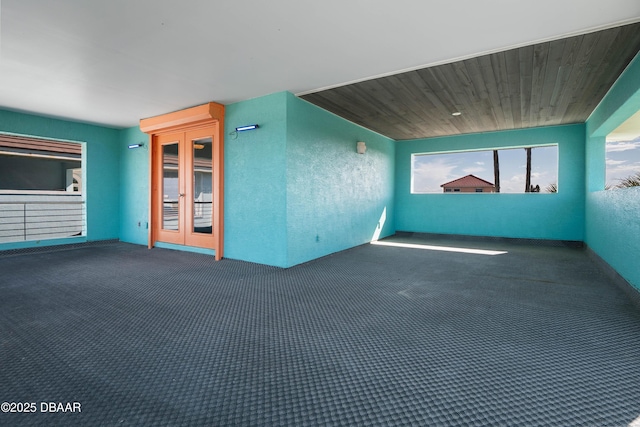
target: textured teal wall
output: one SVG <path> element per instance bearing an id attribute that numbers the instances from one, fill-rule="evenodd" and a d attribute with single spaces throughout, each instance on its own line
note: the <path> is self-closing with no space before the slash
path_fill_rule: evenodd
<path id="1" fill-rule="evenodd" d="M 226 106 L 224 147 L 225 155 L 225 196 L 224 200 L 225 220 L 225 257 L 278 266 L 286 266 L 286 179 L 285 168 L 286 118 L 286 94 L 281 93 Z M 121 206 L 120 236 L 123 241 L 147 245 L 149 206 L 149 163 L 148 136 L 135 127 L 121 131 L 119 148 L 121 159 L 120 196 Z M 254 123 L 260 124 L 259 130 L 232 134 L 235 127 Z M 145 148 L 127 149 L 128 144 L 145 142 Z"/>
<path id="2" fill-rule="evenodd" d="M 640 187 L 626 189 L 591 192 L 587 196 L 586 227 L 586 244 L 632 285 L 640 290 L 640 269 L 638 259 L 640 251 Z"/>
<path id="3" fill-rule="evenodd" d="M 118 150 L 120 157 L 120 175 L 119 179 L 120 199 L 120 214 L 119 235 L 121 241 L 137 244 L 147 245 L 148 241 L 149 207 L 149 176 L 149 137 L 137 127 L 121 130 L 119 136 Z M 128 149 L 128 144 L 144 143 L 144 147 L 133 149 Z"/>
<path id="4" fill-rule="evenodd" d="M 603 191 L 605 179 L 605 137 L 613 130 L 640 109 L 640 53 L 620 77 L 587 121 L 587 172 L 586 221 L 585 242 L 593 250 L 631 284 L 640 290 L 640 270 L 637 256 L 640 251 L 640 188 Z"/>
<path id="5" fill-rule="evenodd" d="M 114 239 L 119 237 L 120 210 L 119 183 L 120 168 L 119 157 L 119 130 L 92 125 L 3 110 L 0 110 L 0 131 L 42 137 L 85 142 L 86 198 L 87 224 L 87 241 Z M 10 249 L 9 245 L 0 245 L 0 249 Z M 33 246 L 39 245 L 34 242 L 28 245 Z M 22 243 L 19 247 L 26 247 Z"/>
<path id="6" fill-rule="evenodd" d="M 225 165 L 224 212 L 225 218 L 224 257 L 283 267 L 287 267 L 286 204 L 286 93 L 278 93 L 225 106 Z M 236 137 L 230 135 L 236 127 L 250 124 L 258 124 L 260 129 L 238 133 Z"/>
<path id="7" fill-rule="evenodd" d="M 225 257 L 278 266 L 286 266 L 286 177 L 285 168 L 286 120 L 286 94 L 281 93 L 226 106 L 224 147 L 225 153 Z M 149 208 L 149 163 L 148 136 L 135 127 L 120 131 L 119 153 L 121 157 L 120 194 L 121 209 L 120 236 L 123 241 L 146 245 Z M 254 123 L 261 125 L 258 130 L 232 134 L 235 127 Z M 128 144 L 145 142 L 145 148 L 127 149 Z"/>
<path id="8" fill-rule="evenodd" d="M 395 181 L 396 211 L 396 229 L 402 231 L 505 237 L 582 241 L 584 236 L 584 182 L 585 178 L 584 125 L 561 126 L 476 134 L 398 142 L 396 149 L 396 177 Z M 558 170 L 558 194 L 534 193 L 514 194 L 410 194 L 411 172 L 411 155 L 415 153 L 431 153 L 447 151 L 501 148 L 542 145 L 557 142 L 559 155 Z"/>
<path id="9" fill-rule="evenodd" d="M 355 125 L 299 99 L 290 93 L 283 92 L 226 106 L 225 122 L 225 257 L 283 267 L 287 267 L 370 241 L 376 235 L 393 235 L 393 189 L 394 145 L 393 141 Z M 258 123 L 259 129 L 232 135 L 235 126 Z M 364 140 L 368 147 L 367 155 L 356 155 L 355 147 L 358 140 Z M 383 212 L 387 218 L 377 231 Z"/>
<path id="10" fill-rule="evenodd" d="M 288 265 L 293 265 L 368 242 L 377 236 L 384 237 L 394 233 L 394 203 L 393 192 L 395 144 L 392 140 L 353 124 L 292 95 L 287 93 L 287 221 Z M 356 153 L 357 141 L 364 141 L 368 149 L 363 156 Z"/>

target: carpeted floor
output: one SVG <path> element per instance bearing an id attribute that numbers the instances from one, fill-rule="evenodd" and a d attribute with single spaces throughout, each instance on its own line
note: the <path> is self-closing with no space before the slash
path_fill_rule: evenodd
<path id="1" fill-rule="evenodd" d="M 116 243 L 0 256 L 0 402 L 9 402 L 9 410 L 35 409 L 35 413 L 0 413 L 0 425 L 207 426 L 235 425 L 242 426 L 410 425 L 425 426 L 626 426 L 640 416 L 640 310 L 602 274 L 581 249 L 491 242 L 434 241 L 408 237 L 386 240 L 417 244 L 476 247 L 507 251 L 497 256 L 367 244 L 287 270 L 230 260 L 215 261 L 209 256 Z M 55 409 L 73 409 L 76 401 L 82 412 L 50 412 Z"/>

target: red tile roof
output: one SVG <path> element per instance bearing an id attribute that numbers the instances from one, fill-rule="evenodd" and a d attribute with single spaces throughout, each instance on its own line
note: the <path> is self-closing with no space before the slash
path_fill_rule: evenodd
<path id="1" fill-rule="evenodd" d="M 475 187 L 479 188 L 484 187 L 494 187 L 494 184 L 470 174 L 470 175 L 465 176 L 441 185 L 441 187 Z"/>

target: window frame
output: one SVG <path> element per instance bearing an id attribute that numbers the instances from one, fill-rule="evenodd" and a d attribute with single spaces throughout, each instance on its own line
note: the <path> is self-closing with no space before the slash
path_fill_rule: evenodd
<path id="1" fill-rule="evenodd" d="M 561 165 L 560 158 L 560 143 L 556 142 L 547 142 L 543 143 L 520 145 L 510 145 L 498 147 L 486 147 L 467 149 L 446 150 L 429 152 L 420 151 L 410 153 L 410 165 L 409 194 L 414 195 L 434 195 L 455 192 L 453 191 L 424 191 L 415 191 L 415 173 L 416 157 L 427 156 L 432 156 L 450 154 L 459 154 L 479 152 L 486 152 L 523 149 L 529 148 L 536 149 L 534 148 L 556 147 L 556 161 L 555 178 L 556 192 L 550 192 L 542 191 L 536 194 L 556 194 L 560 192 L 560 169 Z M 483 189 L 482 194 L 528 194 L 525 192 L 485 192 Z M 457 191 L 463 194 L 475 194 L 475 192 L 466 192 Z M 540 188 L 547 188 L 550 184 L 546 186 Z"/>

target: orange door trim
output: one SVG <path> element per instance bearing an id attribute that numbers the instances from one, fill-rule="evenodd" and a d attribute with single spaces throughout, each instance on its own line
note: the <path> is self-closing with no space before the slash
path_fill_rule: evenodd
<path id="1" fill-rule="evenodd" d="M 210 248 L 215 250 L 215 260 L 223 258 L 224 231 L 223 227 L 224 165 L 223 140 L 224 126 L 224 105 L 211 102 L 203 105 L 140 120 L 140 129 L 149 135 L 150 154 L 150 176 L 149 209 L 150 223 L 148 237 L 148 247 L 152 248 L 157 241 L 172 243 L 183 241 L 186 245 Z M 163 174 L 163 160 L 158 147 L 175 139 L 181 139 L 179 156 L 184 156 L 185 164 L 193 166 L 192 151 L 188 138 L 194 135 L 199 136 L 206 135 L 212 137 L 212 236 L 203 236 L 186 229 L 183 216 L 178 227 L 185 234 L 183 239 L 166 230 L 161 230 L 162 212 L 162 197 L 160 193 Z M 191 184 L 182 179 L 180 186 L 180 194 L 186 194 L 191 191 Z M 185 199 L 180 203 L 186 203 Z"/>

